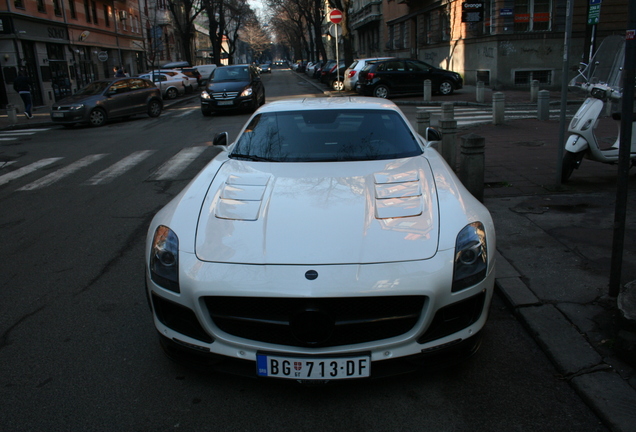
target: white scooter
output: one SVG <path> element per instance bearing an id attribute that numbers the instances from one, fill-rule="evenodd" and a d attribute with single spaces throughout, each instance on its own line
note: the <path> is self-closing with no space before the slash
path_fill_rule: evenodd
<path id="1" fill-rule="evenodd" d="M 617 35 L 606 37 L 601 44 L 589 65 L 582 64 L 578 74 L 569 84 L 570 89 L 578 89 L 586 92 L 588 96 L 571 121 L 568 130 L 570 134 L 566 143 L 562 164 L 562 174 L 561 179 L 564 184 L 575 170 L 579 168 L 583 157 L 604 163 L 617 163 L 619 155 L 622 86 L 623 71 L 625 48 L 625 38 Z M 631 158 L 633 167 L 636 160 L 636 128 L 633 128 L 631 143 Z M 611 139 L 609 143 L 599 134 L 608 132 Z M 632 114 L 632 122 L 636 122 L 636 115 Z"/>

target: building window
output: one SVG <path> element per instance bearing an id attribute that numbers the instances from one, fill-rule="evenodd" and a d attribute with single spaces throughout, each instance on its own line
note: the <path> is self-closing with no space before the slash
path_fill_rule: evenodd
<path id="1" fill-rule="evenodd" d="M 62 16 L 62 12 L 60 6 L 60 0 L 53 0 L 54 14 L 57 16 Z"/>
<path id="2" fill-rule="evenodd" d="M 552 85 L 552 70 L 537 70 L 533 71 L 531 70 L 529 71 L 514 71 L 514 79 L 515 85 L 528 86 L 530 85 L 532 81 L 537 80 L 541 84 Z"/>
<path id="3" fill-rule="evenodd" d="M 489 86 L 490 84 L 490 71 L 488 70 L 477 70 L 476 73 L 476 82 L 480 82 L 479 81 L 483 82 L 485 86 Z"/>
<path id="4" fill-rule="evenodd" d="M 14 0 L 14 6 L 17 8 L 21 9 L 25 9 L 25 8 L 23 0 Z"/>
<path id="5" fill-rule="evenodd" d="M 552 4 L 552 0 L 515 0 L 514 7 L 514 32 L 541 31 L 545 31 L 550 30 Z"/>
<path id="6" fill-rule="evenodd" d="M 71 18 L 76 19 L 77 19 L 76 9 L 75 8 L 75 4 L 74 0 L 69 0 L 68 5 L 69 3 L 69 6 Z"/>
<path id="7" fill-rule="evenodd" d="M 97 7 L 96 2 L 92 0 L 91 5 L 93 17 L 93 22 L 94 24 L 98 24 Z"/>
<path id="8" fill-rule="evenodd" d="M 46 13 L 46 9 L 45 5 L 44 0 L 37 0 L 37 8 L 38 12 Z"/>
<path id="9" fill-rule="evenodd" d="M 91 22 L 91 16 L 90 11 L 89 0 L 84 0 L 84 5 L 86 20 L 87 24 Z"/>
<path id="10" fill-rule="evenodd" d="M 110 27 L 110 6 L 104 4 L 104 17 L 105 25 L 106 27 Z"/>

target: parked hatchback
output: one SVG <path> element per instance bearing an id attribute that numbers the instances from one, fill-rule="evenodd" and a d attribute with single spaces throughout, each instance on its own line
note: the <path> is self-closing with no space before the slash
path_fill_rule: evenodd
<path id="1" fill-rule="evenodd" d="M 355 91 L 358 79 L 359 73 L 363 68 L 366 65 L 371 61 L 384 60 L 390 59 L 392 57 L 378 57 L 372 58 L 357 59 L 353 61 L 345 71 L 344 78 L 344 83 L 343 81 L 345 91 Z"/>
<path id="2" fill-rule="evenodd" d="M 152 72 L 138 76 L 147 80 L 153 81 L 157 87 L 161 90 L 162 94 L 165 99 L 175 99 L 178 95 L 185 95 L 186 89 L 181 78 L 177 76 L 172 76 L 168 74 L 155 72 Z"/>
<path id="3" fill-rule="evenodd" d="M 423 85 L 425 80 L 430 80 L 432 84 L 432 92 L 444 95 L 449 95 L 463 87 L 463 79 L 459 73 L 438 68 L 419 60 L 396 59 L 371 62 L 361 70 L 356 89 L 359 94 L 385 98 L 398 94 L 423 94 Z"/>
<path id="4" fill-rule="evenodd" d="M 163 108 L 162 98 L 160 90 L 150 81 L 137 77 L 94 81 L 78 91 L 72 96 L 63 99 L 53 104 L 51 110 L 51 121 L 70 127 L 78 123 L 87 123 L 93 126 L 101 126 L 111 119 L 118 117 L 126 117 L 137 114 L 147 114 L 151 117 L 159 117 Z"/>
<path id="5" fill-rule="evenodd" d="M 212 73 L 205 89 L 201 94 L 201 111 L 204 116 L 210 116 L 213 112 L 242 109 L 253 111 L 265 103 L 265 89 L 256 66 L 244 64 L 242 65 L 236 65 L 217 67 Z"/>

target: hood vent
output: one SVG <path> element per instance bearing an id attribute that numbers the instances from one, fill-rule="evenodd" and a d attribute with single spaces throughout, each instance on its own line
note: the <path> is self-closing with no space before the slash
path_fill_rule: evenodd
<path id="1" fill-rule="evenodd" d="M 218 197 L 218 201 L 215 207 L 215 217 L 222 219 L 253 221 L 257 220 L 265 191 L 270 177 L 266 175 L 248 174 L 250 175 L 232 175 L 228 177 L 225 183 L 220 189 Z"/>

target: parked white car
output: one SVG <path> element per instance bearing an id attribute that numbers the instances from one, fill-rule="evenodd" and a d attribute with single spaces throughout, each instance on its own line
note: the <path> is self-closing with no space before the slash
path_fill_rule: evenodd
<path id="1" fill-rule="evenodd" d="M 469 193 L 433 146 L 442 137 L 432 128 L 422 138 L 394 103 L 372 97 L 288 99 L 264 104 L 252 115 L 234 142 L 228 144 L 228 133 L 218 133 L 213 142 L 221 151 L 186 188 L 154 217 L 148 231 L 145 255 L 146 287 L 155 326 L 165 352 L 172 358 L 213 369 L 233 362 L 236 372 L 258 377 L 291 379 L 304 382 L 376 377 L 436 362 L 447 365 L 469 356 L 478 349 L 494 289 L 496 248 L 493 221 L 486 207 Z"/>
<path id="2" fill-rule="evenodd" d="M 160 73 L 168 75 L 175 79 L 179 79 L 183 82 L 183 86 L 189 94 L 193 91 L 198 88 L 198 84 L 195 79 L 190 78 L 179 70 L 173 69 L 160 69 L 154 71 L 156 73 Z M 150 74 L 154 72 L 150 71 L 145 74 Z"/>
<path id="3" fill-rule="evenodd" d="M 388 59 L 392 57 L 377 57 L 375 58 L 356 59 L 345 71 L 344 76 L 344 91 L 355 91 L 359 73 L 368 61 Z"/>
<path id="4" fill-rule="evenodd" d="M 157 87 L 160 88 L 162 94 L 165 99 L 175 99 L 177 96 L 185 94 L 186 88 L 182 78 L 178 76 L 173 76 L 165 73 L 151 72 L 138 76 L 140 77 L 154 82 Z"/>

